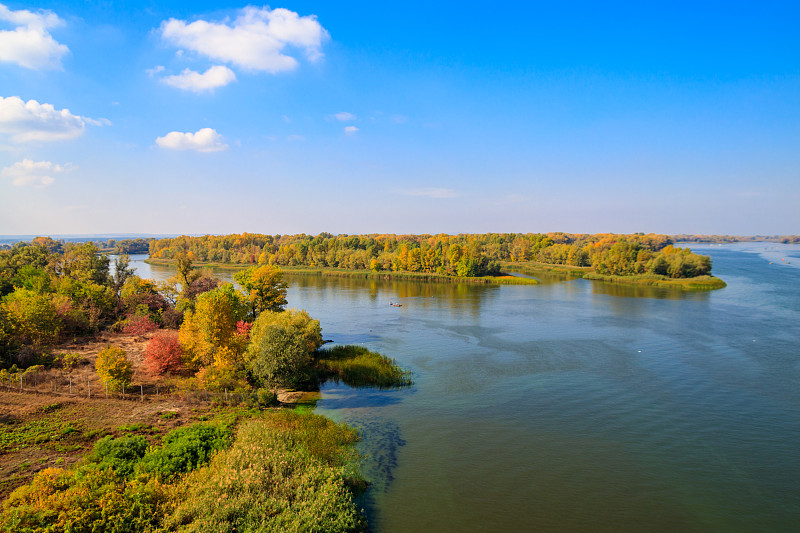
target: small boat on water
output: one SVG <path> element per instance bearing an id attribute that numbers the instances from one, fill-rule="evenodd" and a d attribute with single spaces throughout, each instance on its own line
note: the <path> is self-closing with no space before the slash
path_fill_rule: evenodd
<path id="1" fill-rule="evenodd" d="M 389 305 L 391 306 L 398 307 L 402 307 L 403 305 L 398 303 L 390 302 Z"/>

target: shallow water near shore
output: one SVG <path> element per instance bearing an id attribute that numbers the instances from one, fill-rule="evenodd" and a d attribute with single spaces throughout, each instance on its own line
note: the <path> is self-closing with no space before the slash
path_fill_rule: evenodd
<path id="1" fill-rule="evenodd" d="M 705 293 L 688 293 L 575 280 L 531 286 L 483 286 L 300 276 L 290 277 L 289 306 L 305 309 L 322 323 L 324 338 L 340 343 L 361 344 L 390 356 L 414 372 L 415 386 L 400 390 L 354 389 L 331 383 L 324 386 L 315 411 L 361 429 L 365 473 L 373 482 L 364 500 L 373 531 L 794 531 L 800 516 L 800 246 L 748 243 L 722 246 L 691 246 L 697 252 L 712 255 L 715 274 L 729 283 L 726 289 Z M 135 261 L 143 277 L 167 278 L 172 272 Z"/>

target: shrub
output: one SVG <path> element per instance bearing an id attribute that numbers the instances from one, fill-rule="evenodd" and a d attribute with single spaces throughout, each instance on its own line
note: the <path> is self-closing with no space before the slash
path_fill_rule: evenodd
<path id="1" fill-rule="evenodd" d="M 109 468 L 122 477 L 127 477 L 132 474 L 137 463 L 145 454 L 148 445 L 146 439 L 142 436 L 135 436 L 114 438 L 109 435 L 96 442 L 92 453 L 88 456 L 88 460 L 102 470 Z"/>
<path id="2" fill-rule="evenodd" d="M 179 342 L 177 332 L 170 332 L 164 331 L 156 334 L 147 344 L 144 351 L 144 365 L 147 371 L 153 375 L 160 375 L 166 373 L 176 373 L 183 369 L 182 359 L 182 351 Z"/>
<path id="3" fill-rule="evenodd" d="M 276 413 L 262 419 L 251 421 L 242 426 L 231 449 L 218 454 L 207 468 L 197 470 L 185 478 L 178 488 L 176 512 L 165 519 L 167 529 L 176 528 L 186 532 L 259 531 L 298 531 L 355 532 L 365 530 L 366 524 L 353 501 L 352 487 L 364 483 L 353 471 L 354 453 L 351 446 L 357 439 L 356 432 L 317 415 L 303 415 L 288 411 Z"/>
<path id="4" fill-rule="evenodd" d="M 149 333 L 158 329 L 158 325 L 154 323 L 148 315 L 133 315 L 129 316 L 123 329 L 124 333 L 132 335 L 142 335 Z"/>
<path id="5" fill-rule="evenodd" d="M 109 345 L 98 354 L 96 362 L 96 370 L 101 379 L 114 389 L 129 384 L 133 374 L 132 366 L 126 355 L 125 351 L 120 348 Z"/>
<path id="6" fill-rule="evenodd" d="M 222 424 L 194 424 L 194 425 L 173 430 L 165 436 L 161 447 L 155 449 L 143 457 L 138 466 L 138 471 L 151 473 L 162 480 L 170 480 L 180 475 L 191 471 L 208 463 L 217 451 L 229 448 L 232 441 L 233 432 L 230 426 Z"/>
<path id="7" fill-rule="evenodd" d="M 57 468 L 48 468 L 38 473 L 30 484 L 17 488 L 4 503 L 0 519 L 0 531 L 39 532 L 76 532 L 133 533 L 156 530 L 165 514 L 171 511 L 170 488 L 160 484 L 156 479 L 123 481 L 110 469 L 82 469 L 75 471 L 67 471 Z"/>

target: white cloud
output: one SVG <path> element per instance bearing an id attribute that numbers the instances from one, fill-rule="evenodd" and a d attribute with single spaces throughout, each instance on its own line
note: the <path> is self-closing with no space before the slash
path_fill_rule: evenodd
<path id="1" fill-rule="evenodd" d="M 191 23 L 173 18 L 161 24 L 161 33 L 164 40 L 212 59 L 231 63 L 245 69 L 265 71 L 272 73 L 293 70 L 297 65 L 297 60 L 286 53 L 288 48 L 302 49 L 312 62 L 322 56 L 321 47 L 328 34 L 313 15 L 301 17 L 296 13 L 283 8 L 271 10 L 267 7 L 261 8 L 249 6 L 241 10 L 234 21 L 212 22 L 200 20 Z"/>
<path id="2" fill-rule="evenodd" d="M 203 74 L 193 71 L 187 68 L 181 74 L 168 76 L 162 79 L 163 82 L 176 88 L 197 92 L 212 91 L 216 88 L 224 86 L 237 80 L 233 71 L 224 66 L 212 66 Z"/>
<path id="3" fill-rule="evenodd" d="M 47 161 L 35 162 L 29 159 L 25 159 L 1 170 L 2 176 L 12 178 L 12 184 L 19 187 L 28 186 L 39 188 L 43 188 L 52 184 L 55 180 L 52 175 L 71 170 L 73 167 L 69 164 L 63 166 Z"/>
<path id="4" fill-rule="evenodd" d="M 353 135 L 359 131 L 359 130 L 360 129 L 355 126 L 347 126 L 344 128 L 344 132 L 348 135 Z"/>
<path id="5" fill-rule="evenodd" d="M 6 30 L 0 31 L 0 61 L 11 62 L 29 69 L 56 69 L 61 68 L 61 58 L 70 51 L 68 47 L 55 41 L 47 29 L 62 25 L 63 21 L 54 12 L 41 10 L 36 13 L 26 10 L 11 11 L 5 4 L 0 4 L 0 21 L 10 22 L 16 27 L 12 30 Z"/>
<path id="6" fill-rule="evenodd" d="M 155 67 L 150 69 L 146 69 L 145 72 L 151 77 L 155 76 L 155 75 L 160 73 L 166 69 L 163 65 L 158 65 Z"/>
<path id="7" fill-rule="evenodd" d="M 95 119 L 74 115 L 67 109 L 57 110 L 52 105 L 32 100 L 25 102 L 20 98 L 15 96 L 5 98 L 0 95 L 0 133 L 10 134 L 10 140 L 14 142 L 47 141 L 67 140 L 76 138 L 83 134 L 86 124 L 99 126 L 111 124 L 107 119 Z"/>
<path id="8" fill-rule="evenodd" d="M 226 150 L 230 147 L 223 142 L 223 137 L 212 128 L 203 128 L 194 133 L 173 131 L 162 137 L 157 137 L 156 142 L 160 147 L 173 150 L 193 150 L 199 152 L 213 152 Z"/>
<path id="9" fill-rule="evenodd" d="M 395 193 L 410 196 L 414 196 L 436 198 L 440 199 L 447 198 L 453 198 L 459 195 L 454 190 L 446 188 L 423 188 L 421 189 L 415 189 L 399 190 Z"/>
<path id="10" fill-rule="evenodd" d="M 292 134 L 287 137 L 288 142 L 302 142 L 306 140 L 306 138 L 302 135 L 296 134 Z"/>
<path id="11" fill-rule="evenodd" d="M 335 114 L 334 113 L 333 117 L 342 122 L 351 121 L 356 119 L 356 116 L 354 114 L 347 112 L 340 112 Z"/>
<path id="12" fill-rule="evenodd" d="M 402 124 L 406 123 L 409 119 L 405 116 L 400 114 L 393 114 L 391 118 L 392 122 L 396 124 Z"/>

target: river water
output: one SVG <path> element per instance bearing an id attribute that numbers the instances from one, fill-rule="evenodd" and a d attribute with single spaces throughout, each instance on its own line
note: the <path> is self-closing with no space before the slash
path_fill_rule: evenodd
<path id="1" fill-rule="evenodd" d="M 679 532 L 796 531 L 800 519 L 800 246 L 759 243 L 692 247 L 712 257 L 715 272 L 729 287 L 706 294 L 614 286 L 579 279 L 532 286 L 478 286 L 290 276 L 289 307 L 304 308 L 322 323 L 324 337 L 340 343 L 357 343 L 389 355 L 414 373 L 415 386 L 400 391 L 356 390 L 333 384 L 325 385 L 315 411 L 361 429 L 365 473 L 373 482 L 363 501 L 374 532 L 430 531 Z M 172 273 L 136 261 L 142 277 L 164 278 Z"/>

